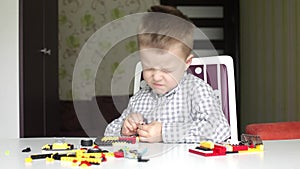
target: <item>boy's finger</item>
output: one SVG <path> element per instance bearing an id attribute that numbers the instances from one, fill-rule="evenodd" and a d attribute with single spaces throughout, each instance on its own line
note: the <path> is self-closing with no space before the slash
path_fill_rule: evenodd
<path id="1" fill-rule="evenodd" d="M 125 120 L 126 124 L 131 126 L 135 123 L 133 119 L 129 118 Z"/>
<path id="2" fill-rule="evenodd" d="M 144 124 L 140 124 L 139 126 L 138 124 L 138 129 L 140 129 L 146 131 L 148 130 L 148 126 Z"/>
<path id="3" fill-rule="evenodd" d="M 126 131 L 132 131 L 133 130 L 130 125 L 126 125 L 128 126 L 125 126 Z"/>
<path id="4" fill-rule="evenodd" d="M 132 122 L 131 124 L 129 120 L 126 120 L 124 124 L 124 125 L 129 131 L 133 131 L 135 129 L 133 125 L 132 126 Z"/>
<path id="5" fill-rule="evenodd" d="M 139 136 L 139 140 L 143 142 L 147 142 L 148 139 L 145 137 L 143 137 Z"/>
<path id="6" fill-rule="evenodd" d="M 133 119 L 132 121 L 131 119 L 130 124 L 133 129 L 133 130 L 137 128 L 138 127 L 135 121 Z"/>
<path id="7" fill-rule="evenodd" d="M 143 137 L 144 137 L 144 138 L 148 136 L 148 132 L 141 129 L 137 129 L 137 135 L 138 133 L 140 138 Z"/>
<path id="8" fill-rule="evenodd" d="M 122 134 L 124 135 L 128 135 L 130 132 L 126 126 L 124 126 L 122 130 Z"/>

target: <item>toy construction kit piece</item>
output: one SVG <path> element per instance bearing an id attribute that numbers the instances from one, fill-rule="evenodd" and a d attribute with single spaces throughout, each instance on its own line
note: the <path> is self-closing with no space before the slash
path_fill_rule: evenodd
<path id="1" fill-rule="evenodd" d="M 148 159 L 143 159 L 142 156 L 143 155 L 147 152 L 147 149 L 146 148 L 141 151 L 139 151 L 136 149 L 130 149 L 130 148 L 126 146 L 124 147 L 117 152 L 123 152 L 123 156 L 124 158 L 133 159 L 137 159 L 138 162 L 147 162 L 150 160 Z"/>
<path id="2" fill-rule="evenodd" d="M 81 140 L 81 146 L 92 146 L 93 144 L 93 140 L 89 139 L 90 140 Z"/>
<path id="3" fill-rule="evenodd" d="M 263 144 L 259 136 L 255 135 L 248 135 L 242 134 L 242 140 L 238 145 L 226 144 L 227 143 L 221 144 L 216 144 L 210 141 L 201 142 L 199 146 L 193 149 L 189 149 L 189 152 L 192 153 L 207 157 L 212 156 L 220 156 L 233 153 L 243 153 L 258 152 L 262 152 L 264 149 Z"/>
<path id="4" fill-rule="evenodd" d="M 29 147 L 26 148 L 21 151 L 24 152 L 30 152 L 31 150 L 31 148 Z"/>
<path id="5" fill-rule="evenodd" d="M 137 159 L 139 163 L 140 162 L 147 162 L 151 159 L 143 159 L 141 155 L 138 155 Z"/>
<path id="6" fill-rule="evenodd" d="M 39 154 L 31 155 L 30 158 L 33 159 L 44 159 L 48 157 L 50 157 L 54 154 L 51 153 L 47 153 L 49 154 Z"/>
<path id="7" fill-rule="evenodd" d="M 134 144 L 138 143 L 139 140 L 138 137 L 134 136 L 130 137 L 126 137 L 122 136 L 123 137 L 105 137 L 97 138 L 94 142 L 95 145 L 102 146 L 113 146 L 113 144 Z"/>
<path id="8" fill-rule="evenodd" d="M 222 145 L 220 145 L 214 144 L 212 149 L 207 148 L 200 144 L 200 146 L 195 148 L 196 149 L 189 149 L 189 152 L 200 155 L 205 156 L 217 156 L 226 155 L 226 147 Z M 205 144 L 212 144 L 211 142 L 207 143 L 207 142 L 202 143 Z"/>
<path id="9" fill-rule="evenodd" d="M 94 146 L 91 148 L 87 149 L 87 153 L 106 153 L 109 151 L 105 150 L 104 150 L 98 147 L 99 146 Z"/>
<path id="10" fill-rule="evenodd" d="M 25 158 L 25 163 L 31 163 L 32 162 L 32 158 L 28 157 L 29 158 Z"/>
<path id="11" fill-rule="evenodd" d="M 74 145 L 73 144 L 69 144 L 65 142 L 57 142 L 53 143 L 51 146 L 51 144 L 47 144 L 42 147 L 42 150 L 53 150 L 57 151 L 66 150 L 72 150 L 74 149 Z"/>
<path id="12" fill-rule="evenodd" d="M 260 136 L 257 135 L 243 134 L 241 136 L 241 143 L 249 146 L 257 145 L 261 145 L 263 144 L 261 139 Z"/>

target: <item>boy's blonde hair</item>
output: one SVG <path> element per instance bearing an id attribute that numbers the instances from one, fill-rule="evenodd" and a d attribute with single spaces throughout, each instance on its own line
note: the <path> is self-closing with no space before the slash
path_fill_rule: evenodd
<path id="1" fill-rule="evenodd" d="M 193 35 L 195 26 L 192 23 L 182 12 L 177 9 L 173 7 L 169 6 L 157 5 L 159 6 L 152 6 L 146 15 L 142 17 L 142 22 L 139 27 L 138 42 L 139 46 L 163 49 L 167 50 L 173 45 L 177 43 L 182 44 L 182 50 L 187 58 L 190 54 L 193 46 Z"/>

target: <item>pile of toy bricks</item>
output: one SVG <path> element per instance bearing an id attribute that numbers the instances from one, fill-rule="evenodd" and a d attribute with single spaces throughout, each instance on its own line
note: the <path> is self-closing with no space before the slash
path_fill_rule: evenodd
<path id="1" fill-rule="evenodd" d="M 264 149 L 263 144 L 259 136 L 255 135 L 250 135 L 242 134 L 242 140 L 239 144 L 235 145 L 225 143 L 223 144 L 217 144 L 210 141 L 206 141 L 199 143 L 201 144 L 193 149 L 189 149 L 189 152 L 192 153 L 203 156 L 207 157 L 214 156 L 223 156 L 227 154 L 238 153 L 242 153 L 259 152 L 263 152 Z"/>
<path id="2" fill-rule="evenodd" d="M 81 143 L 82 148 L 75 150 L 74 145 L 66 143 L 62 141 L 56 142 L 52 144 L 47 144 L 42 147 L 42 150 L 49 151 L 47 150 L 55 151 L 55 152 L 39 154 L 34 154 L 25 159 L 25 163 L 30 163 L 34 160 L 39 159 L 44 159 L 48 162 L 52 162 L 58 160 L 65 164 L 73 166 L 84 166 L 99 165 L 103 162 L 107 161 L 107 157 L 122 158 L 130 158 L 137 159 L 138 162 L 146 162 L 150 159 L 143 159 L 142 154 L 136 150 L 128 148 L 132 144 L 134 145 L 138 143 L 138 137 L 103 137 L 95 140 L 93 146 L 91 140 L 82 140 Z M 121 145 L 127 147 L 127 148 L 118 149 L 117 151 L 110 151 L 99 148 L 99 146 L 114 146 L 115 143 L 117 146 Z M 30 148 L 26 148 L 23 152 L 30 152 Z"/>

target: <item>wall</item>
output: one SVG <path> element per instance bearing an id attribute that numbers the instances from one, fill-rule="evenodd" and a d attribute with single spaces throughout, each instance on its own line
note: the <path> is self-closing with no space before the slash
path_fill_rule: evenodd
<path id="1" fill-rule="evenodd" d="M 1 22 L 0 31 L 0 52 L 1 50 L 0 59 L 0 76 L 1 80 L 0 87 L 0 125 L 1 123 L 0 132 L 0 138 L 15 138 L 19 137 L 19 86 L 18 59 L 19 53 L 18 44 L 19 42 L 18 37 L 18 0 L 1 0 L 0 5 L 0 24 Z"/>
<path id="2" fill-rule="evenodd" d="M 81 98 L 85 98 L 84 94 L 79 92 L 81 89 L 76 90 L 72 92 L 72 81 L 76 60 L 87 40 L 96 32 L 101 28 L 112 21 L 127 15 L 141 12 L 145 12 L 154 4 L 159 4 L 159 0 L 117 0 L 113 1 L 109 0 L 74 0 L 72 1 L 59 1 L 59 95 L 61 100 L 72 100 L 73 96 L 76 99 Z M 137 45 L 135 39 L 131 38 L 126 38 L 118 44 L 114 46 L 104 41 L 99 42 L 99 49 L 107 50 L 112 47 L 114 48 L 110 53 L 106 55 L 98 68 L 95 87 L 96 95 L 111 95 L 111 80 L 114 73 L 120 62 L 130 54 L 137 50 Z M 84 88 L 92 78 L 95 78 L 91 69 L 93 62 L 92 60 L 89 67 L 80 72 L 87 81 L 79 88 Z M 120 29 L 117 26 L 113 29 Z M 125 95 L 130 93 L 121 93 Z M 115 30 L 111 30 L 112 33 Z"/>
<path id="3" fill-rule="evenodd" d="M 241 116 L 241 129 L 244 130 L 245 126 L 250 123 L 286 121 L 300 120 L 300 45 L 300 0 L 242 0 L 240 3 L 240 22 L 241 54 L 240 61 L 241 69 L 241 112 L 239 112 Z"/>

